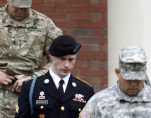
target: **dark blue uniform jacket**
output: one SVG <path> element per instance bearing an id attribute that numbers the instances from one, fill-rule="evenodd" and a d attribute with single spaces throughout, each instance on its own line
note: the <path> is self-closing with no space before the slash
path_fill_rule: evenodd
<path id="1" fill-rule="evenodd" d="M 15 118 L 78 118 L 80 112 L 83 108 L 86 103 L 94 93 L 94 91 L 93 87 L 86 83 L 76 78 L 71 75 L 65 92 L 62 99 L 59 98 L 59 95 L 56 87 L 48 71 L 46 74 L 38 78 L 37 79 L 34 89 L 32 101 L 33 101 L 33 113 L 31 116 L 31 111 L 29 103 L 29 91 L 31 83 L 31 80 L 24 83 L 21 90 L 18 101 L 18 109 Z M 47 81 L 47 82 L 44 81 L 48 80 Z"/>

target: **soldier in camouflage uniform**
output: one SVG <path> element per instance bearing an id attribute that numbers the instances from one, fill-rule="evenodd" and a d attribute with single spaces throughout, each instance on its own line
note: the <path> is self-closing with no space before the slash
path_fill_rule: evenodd
<path id="1" fill-rule="evenodd" d="M 145 81 L 147 77 L 146 70 L 146 58 L 144 50 L 142 48 L 135 46 L 125 48 L 121 49 L 119 57 L 119 68 L 115 68 L 115 72 L 119 80 L 118 80 L 117 84 L 104 90 L 97 93 L 90 99 L 80 114 L 80 118 L 151 118 L 151 87 L 147 85 L 144 81 Z"/>
<path id="2" fill-rule="evenodd" d="M 17 102 L 18 93 L 20 90 L 23 81 L 25 81 L 31 79 L 31 74 L 42 75 L 47 69 L 48 65 L 50 65 L 50 59 L 47 51 L 50 44 L 52 40 L 60 35 L 62 35 L 62 31 L 57 27 L 56 27 L 54 23 L 51 19 L 44 15 L 32 9 L 31 10 L 32 0 L 7 0 L 8 2 L 4 7 L 0 8 L 0 118 L 13 118 L 15 113 L 15 106 Z"/>

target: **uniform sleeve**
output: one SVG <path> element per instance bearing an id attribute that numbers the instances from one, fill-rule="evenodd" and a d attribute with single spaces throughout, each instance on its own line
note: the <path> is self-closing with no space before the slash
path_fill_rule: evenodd
<path id="1" fill-rule="evenodd" d="M 80 118 L 95 118 L 95 108 L 96 110 L 95 106 L 96 108 L 95 96 L 92 96 L 88 102 L 86 104 L 82 111 L 80 112 L 79 117 Z M 100 118 L 101 118 L 101 117 L 100 116 Z"/>
<path id="2" fill-rule="evenodd" d="M 46 32 L 45 42 L 44 55 L 46 58 L 45 57 L 46 61 L 44 65 L 41 69 L 42 70 L 40 70 L 34 73 L 39 76 L 40 76 L 44 74 L 48 69 L 51 65 L 51 61 L 48 50 L 50 45 L 54 39 L 61 35 L 62 35 L 62 30 L 56 26 L 54 22 L 49 18 L 47 18 L 44 23 L 43 23 L 46 28 L 46 30 L 47 34 Z"/>
<path id="3" fill-rule="evenodd" d="M 29 97 L 29 85 L 31 85 L 27 82 L 24 82 L 20 93 L 19 95 L 18 102 L 18 106 L 16 107 L 16 111 L 15 118 L 31 118 L 30 113 L 31 113 L 30 109 L 29 100 L 28 95 Z"/>

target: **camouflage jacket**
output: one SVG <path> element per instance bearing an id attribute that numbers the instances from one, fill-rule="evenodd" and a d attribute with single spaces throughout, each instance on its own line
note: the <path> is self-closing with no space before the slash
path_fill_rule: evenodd
<path id="1" fill-rule="evenodd" d="M 145 86 L 143 90 L 136 96 L 134 97 L 130 97 L 126 95 L 119 89 L 118 85 L 115 85 L 115 86 L 108 88 L 95 94 L 88 102 L 81 113 L 82 115 L 82 112 L 85 113 L 84 118 L 151 118 L 151 87 L 146 85 Z"/>
<path id="2" fill-rule="evenodd" d="M 52 40 L 63 33 L 62 32 L 58 27 L 57 28 L 51 19 L 44 15 L 32 9 L 30 9 L 29 17 L 22 21 L 17 21 L 13 19 L 7 14 L 6 9 L 7 5 L 4 7 L 0 8 L 0 71 L 6 72 L 7 74 L 12 75 L 20 77 L 16 75 L 23 75 L 27 76 L 32 74 L 34 73 L 38 75 L 41 75 L 44 71 L 45 70 L 43 66 L 42 67 L 43 59 L 43 58 L 47 57 L 46 59 L 50 62 L 48 54 L 48 48 Z M 44 66 L 47 67 L 47 65 Z"/>

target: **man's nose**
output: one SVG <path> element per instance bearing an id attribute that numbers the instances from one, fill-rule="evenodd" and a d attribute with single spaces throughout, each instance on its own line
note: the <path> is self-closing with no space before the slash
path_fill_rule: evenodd
<path id="1" fill-rule="evenodd" d="M 65 62 L 64 66 L 66 67 L 70 67 L 68 66 L 70 65 L 68 60 L 66 61 Z"/>

